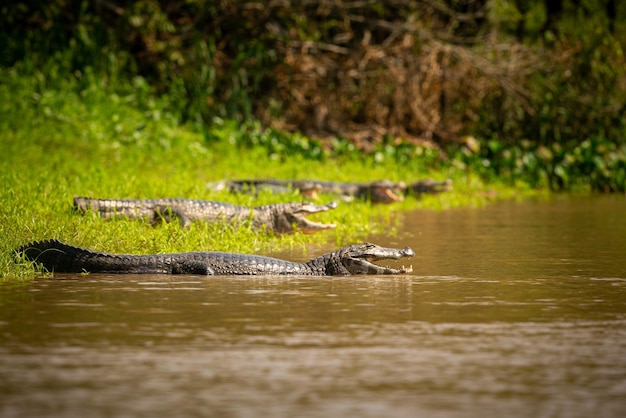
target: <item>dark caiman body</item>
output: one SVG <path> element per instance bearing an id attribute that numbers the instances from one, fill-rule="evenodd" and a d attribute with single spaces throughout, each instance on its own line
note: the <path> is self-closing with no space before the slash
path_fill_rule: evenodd
<path id="1" fill-rule="evenodd" d="M 403 200 L 403 192 L 406 186 L 403 182 L 394 182 L 387 180 L 380 180 L 369 182 L 342 182 L 311 180 L 290 180 L 268 179 L 245 179 L 211 183 L 207 186 L 214 190 L 221 190 L 226 189 L 232 192 L 267 190 L 278 192 L 297 190 L 304 196 L 313 199 L 317 199 L 317 193 L 331 194 L 339 196 L 342 200 L 349 201 L 358 198 L 377 203 L 391 203 Z"/>
<path id="2" fill-rule="evenodd" d="M 435 194 L 444 192 L 452 190 L 452 180 L 448 179 L 443 181 L 438 181 L 431 179 L 424 179 L 411 183 L 405 187 L 406 193 L 416 195 L 418 196 L 422 194 Z"/>
<path id="3" fill-rule="evenodd" d="M 368 243 L 352 245 L 301 263 L 292 262 L 270 257 L 226 252 L 194 252 L 167 254 L 141 255 L 113 254 L 98 252 L 69 245 L 56 240 L 47 240 L 28 244 L 16 250 L 18 255 L 43 266 L 47 271 L 59 273 L 84 273 L 160 274 L 229 275 L 304 275 L 313 276 L 382 275 L 411 273 L 411 268 L 394 269 L 373 264 L 377 260 L 411 257 L 415 254 L 409 246 L 403 249 L 386 248 Z"/>
<path id="4" fill-rule="evenodd" d="M 161 220 L 170 221 L 172 217 L 177 217 L 185 227 L 194 221 L 250 222 L 255 227 L 264 227 L 269 231 L 277 234 L 290 233 L 296 231 L 310 233 L 335 227 L 335 224 L 327 224 L 310 221 L 305 217 L 310 214 L 328 211 L 337 207 L 335 201 L 325 205 L 317 205 L 307 202 L 298 202 L 249 207 L 239 206 L 221 202 L 201 200 L 168 198 L 158 199 L 97 199 L 81 197 L 74 197 L 74 207 L 81 211 L 95 211 L 105 218 L 115 217 L 146 218 L 153 222 L 157 222 Z"/>

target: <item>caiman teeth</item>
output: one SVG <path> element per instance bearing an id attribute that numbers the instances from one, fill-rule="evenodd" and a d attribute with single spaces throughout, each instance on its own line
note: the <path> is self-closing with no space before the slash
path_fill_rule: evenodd
<path id="1" fill-rule="evenodd" d="M 334 201 L 324 205 L 306 205 L 301 207 L 301 208 L 295 212 L 304 216 L 311 214 L 328 211 L 332 209 L 336 209 L 338 206 L 337 202 Z"/>
<path id="2" fill-rule="evenodd" d="M 411 264 L 409 267 L 405 267 L 403 264 L 399 272 L 407 273 L 411 273 L 413 270 L 413 268 Z"/>

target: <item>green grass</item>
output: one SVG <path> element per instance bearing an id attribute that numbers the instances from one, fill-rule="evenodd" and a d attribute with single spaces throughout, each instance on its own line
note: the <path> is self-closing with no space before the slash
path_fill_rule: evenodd
<path id="1" fill-rule="evenodd" d="M 476 177 L 465 177 L 464 171 L 451 165 L 433 172 L 418 159 L 398 165 L 390 158 L 382 160 L 355 154 L 338 158 L 309 159 L 300 154 L 278 155 L 262 146 L 246 147 L 231 144 L 230 137 L 242 134 L 234 123 L 218 123 L 209 127 L 182 126 L 166 111 L 166 105 L 131 92 L 124 96 L 104 92 L 95 82 L 80 90 L 71 82 L 66 86 L 47 86 L 44 79 L 20 77 L 15 71 L 0 70 L 0 182 L 0 236 L 0 276 L 4 280 L 22 280 L 34 277 L 33 265 L 15 261 L 14 248 L 32 241 L 54 238 L 76 245 L 107 252 L 150 253 L 207 250 L 270 254 L 288 249 L 303 251 L 310 244 L 332 242 L 340 245 L 365 239 L 371 233 L 397 229 L 393 222 L 393 212 L 420 208 L 440 210 L 453 206 L 482 205 L 488 200 L 482 193 L 487 187 Z M 410 199 L 395 205 L 372 205 L 366 202 L 341 203 L 337 210 L 313 216 L 315 220 L 338 223 L 335 230 L 310 235 L 298 234 L 277 237 L 267 233 L 242 226 L 197 223 L 186 229 L 175 223 L 152 226 L 146 222 L 127 220 L 105 220 L 94 214 L 81 215 L 72 210 L 72 198 L 76 195 L 117 198 L 180 197 L 223 201 L 243 205 L 254 205 L 299 200 L 300 196 L 263 193 L 256 197 L 209 190 L 206 184 L 217 179 L 253 178 L 312 178 L 328 180 L 365 181 L 386 178 L 408 182 L 428 177 L 454 179 L 455 191 L 438 196 Z M 491 185 L 501 198 L 517 195 L 519 191 L 500 185 Z M 333 200 L 332 196 L 324 196 L 322 202 Z"/>

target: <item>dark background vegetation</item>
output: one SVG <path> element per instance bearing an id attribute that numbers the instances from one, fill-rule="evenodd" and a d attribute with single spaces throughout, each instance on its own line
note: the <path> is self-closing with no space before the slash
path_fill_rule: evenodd
<path id="1" fill-rule="evenodd" d="M 251 120 L 277 132 L 303 132 L 317 145 L 298 148 L 298 152 L 316 153 L 315 147 L 330 148 L 348 144 L 364 152 L 386 151 L 398 155 L 417 146 L 442 149 L 442 155 L 478 173 L 516 179 L 563 190 L 581 186 L 603 191 L 624 191 L 626 180 L 626 64 L 624 57 L 626 5 L 616 0 L 438 0 L 264 1 L 53 0 L 13 2 L 0 8 L 0 65 L 42 78 L 41 88 L 53 88 L 56 78 L 71 77 L 85 84 L 98 82 L 112 90 L 146 88 L 153 95 L 167 98 L 165 107 L 182 121 L 208 131 L 217 118 L 235 120 L 246 126 Z M 278 135 L 279 140 L 289 142 L 288 135 Z"/>

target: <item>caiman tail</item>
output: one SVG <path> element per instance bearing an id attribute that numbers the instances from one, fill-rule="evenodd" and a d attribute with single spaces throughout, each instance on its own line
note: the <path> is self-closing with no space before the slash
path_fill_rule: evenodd
<path id="1" fill-rule="evenodd" d="M 207 269 L 205 265 L 194 263 L 192 259 L 188 260 L 187 264 L 183 265 L 163 255 L 123 255 L 102 253 L 66 244 L 56 240 L 48 240 L 30 243 L 19 248 L 16 252 L 31 261 L 44 266 L 47 271 L 54 272 L 74 273 L 93 272 L 109 273 L 148 274 L 207 274 Z"/>

